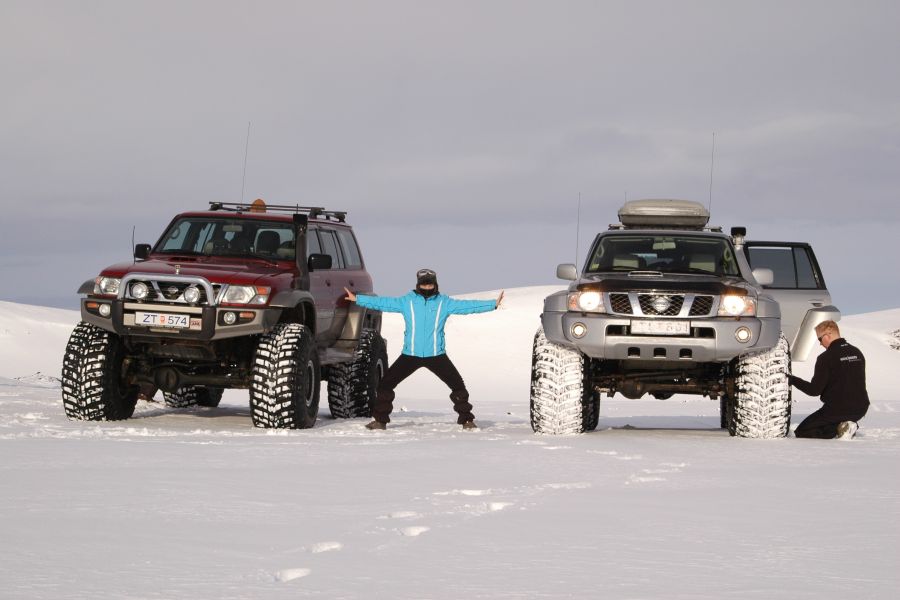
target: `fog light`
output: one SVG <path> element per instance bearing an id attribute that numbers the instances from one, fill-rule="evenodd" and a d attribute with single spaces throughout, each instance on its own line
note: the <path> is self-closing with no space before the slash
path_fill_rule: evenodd
<path id="1" fill-rule="evenodd" d="M 193 304 L 198 302 L 200 298 L 200 290 L 195 286 L 189 286 L 184 292 L 184 300 L 189 303 Z"/>
<path id="2" fill-rule="evenodd" d="M 735 338 L 741 343 L 745 343 L 749 342 L 752 336 L 752 333 L 750 329 L 742 326 L 738 328 L 735 332 Z"/>
<path id="3" fill-rule="evenodd" d="M 237 320 L 237 314 L 233 312 L 226 312 L 223 316 L 223 322 L 227 325 L 233 325 Z"/>
<path id="4" fill-rule="evenodd" d="M 132 297 L 138 300 L 143 300 L 148 296 L 149 290 L 148 286 L 142 282 L 137 282 L 131 286 L 131 293 Z"/>
<path id="5" fill-rule="evenodd" d="M 574 324 L 571 329 L 572 335 L 576 338 L 582 338 L 586 333 L 587 329 L 584 324 L 579 322 Z"/>
<path id="6" fill-rule="evenodd" d="M 98 311 L 101 316 L 105 317 L 109 317 L 111 313 L 111 306 L 108 304 L 100 304 L 98 308 Z"/>

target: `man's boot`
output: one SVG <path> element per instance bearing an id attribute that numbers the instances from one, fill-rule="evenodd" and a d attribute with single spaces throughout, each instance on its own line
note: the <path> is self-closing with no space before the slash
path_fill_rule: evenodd
<path id="1" fill-rule="evenodd" d="M 366 429 L 371 430 L 385 430 L 387 425 L 376 420 L 374 420 L 369 423 L 365 425 Z"/>

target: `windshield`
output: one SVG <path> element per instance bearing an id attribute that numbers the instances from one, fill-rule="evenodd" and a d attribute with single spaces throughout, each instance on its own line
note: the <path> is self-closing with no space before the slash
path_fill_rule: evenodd
<path id="1" fill-rule="evenodd" d="M 244 219 L 190 217 L 176 220 L 157 245 L 155 252 L 167 254 L 180 254 L 214 256 L 253 256 L 271 260 L 293 260 L 295 256 L 295 232 L 291 223 Z"/>
<path id="2" fill-rule="evenodd" d="M 739 275 L 739 270 L 731 244 L 727 239 L 682 235 L 658 234 L 635 234 L 633 235 L 606 235 L 601 237 L 592 254 L 586 272 L 627 272 L 639 270 L 646 270 L 670 273 L 688 273 L 721 275 Z"/>

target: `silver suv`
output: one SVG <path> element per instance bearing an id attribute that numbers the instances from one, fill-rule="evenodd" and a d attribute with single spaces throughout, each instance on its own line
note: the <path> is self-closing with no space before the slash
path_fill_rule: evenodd
<path id="1" fill-rule="evenodd" d="M 816 341 L 814 327 L 823 320 L 841 318 L 831 300 L 811 247 L 805 243 L 745 242 L 746 228 L 733 227 L 729 236 L 718 227 L 708 227 L 709 213 L 700 203 L 681 200 L 642 200 L 627 202 L 619 212 L 620 221 L 595 238 L 580 277 L 574 264 L 560 264 L 556 276 L 573 281 L 567 290 L 547 296 L 534 342 L 531 390 L 531 423 L 535 432 L 555 434 L 578 433 L 597 428 L 601 394 L 612 396 L 617 392 L 632 400 L 648 394 L 663 400 L 677 393 L 696 394 L 720 400 L 720 423 L 732 435 L 757 438 L 784 437 L 789 429 L 791 405 L 789 379 L 791 360 L 805 360 Z"/>

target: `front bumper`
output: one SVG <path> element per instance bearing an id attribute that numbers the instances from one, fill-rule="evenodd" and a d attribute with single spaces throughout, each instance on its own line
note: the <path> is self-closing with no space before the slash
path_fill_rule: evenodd
<path id="1" fill-rule="evenodd" d="M 279 321 L 282 309 L 277 307 L 268 307 L 262 308 L 210 306 L 187 306 L 151 303 L 141 303 L 120 299 L 89 297 L 81 300 L 81 317 L 83 321 L 119 335 L 140 338 L 158 338 L 206 341 L 261 334 L 270 331 Z M 135 322 L 137 312 L 151 312 L 169 315 L 186 316 L 190 324 L 188 328 L 178 328 L 143 326 Z M 226 325 L 222 317 L 228 312 L 253 314 L 231 325 Z M 101 315 L 100 305 L 109 305 L 109 316 L 105 317 Z"/>
<path id="2" fill-rule="evenodd" d="M 743 317 L 739 318 L 723 317 L 696 319 L 681 319 L 689 322 L 689 333 L 685 335 L 636 335 L 631 332 L 632 321 L 648 320 L 594 313 L 546 311 L 540 316 L 546 337 L 554 343 L 576 348 L 587 355 L 597 359 L 703 362 L 726 362 L 746 352 L 770 349 L 777 344 L 780 334 L 780 318 Z M 742 327 L 750 329 L 750 340 L 743 344 L 736 339 L 735 332 Z M 577 324 L 584 325 L 585 334 L 576 338 L 571 329 Z"/>

